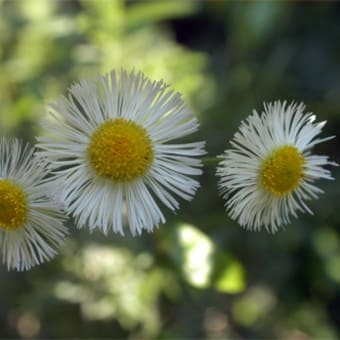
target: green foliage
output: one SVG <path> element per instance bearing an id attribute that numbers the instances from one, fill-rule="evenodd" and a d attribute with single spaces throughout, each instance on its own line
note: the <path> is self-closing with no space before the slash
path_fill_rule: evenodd
<path id="1" fill-rule="evenodd" d="M 173 294 L 176 281 L 171 272 L 154 265 L 153 255 L 149 253 L 141 253 L 135 256 L 127 248 L 105 246 L 97 244 L 88 244 L 77 251 L 75 256 L 65 257 L 62 265 L 66 278 L 56 281 L 53 288 L 54 296 L 70 303 L 76 303 L 80 305 L 82 315 L 85 320 L 105 320 L 116 319 L 124 329 L 133 329 L 140 323 L 142 335 L 154 335 L 159 332 L 160 322 L 157 310 L 157 297 L 162 293 L 167 295 L 168 291 Z"/>
<path id="2" fill-rule="evenodd" d="M 75 231 L 70 220 L 72 233 L 57 259 L 27 273 L 8 273 L 4 267 L 0 267 L 0 338 L 309 338 L 340 338 L 340 288 L 339 183 L 321 184 L 325 192 L 320 200 L 309 202 L 315 216 L 301 216 L 273 237 L 265 232 L 251 233 L 243 230 L 227 217 L 217 191 L 214 165 L 208 165 L 200 179 L 202 188 L 192 202 L 183 204 L 177 217 L 167 214 L 167 223 L 154 233 L 135 238 Z M 315 112 L 319 121 L 328 120 L 324 135 L 336 135 L 339 124 L 340 100 L 339 94 L 340 56 L 338 44 L 340 26 L 339 5 L 335 2 L 305 4 L 290 2 L 171 1 L 76 0 L 64 1 L 34 0 L 9 0 L 0 2 L 0 134 L 19 137 L 34 142 L 35 136 L 41 133 L 40 121 L 46 114 L 46 106 L 66 91 L 68 86 L 79 79 L 122 68 L 141 70 L 152 79 L 163 79 L 183 95 L 202 123 L 199 139 L 206 139 L 210 157 L 221 154 L 239 124 L 254 108 L 261 110 L 262 102 L 278 99 L 305 101 L 308 110 Z M 337 142 L 331 141 L 319 147 L 317 153 L 324 154 L 339 162 Z M 339 178 L 339 171 L 334 171 L 334 176 Z"/>
<path id="3" fill-rule="evenodd" d="M 151 3 L 138 4 L 130 7 L 118 0 L 110 1 L 55 2 L 43 0 L 6 1 L 0 13 L 0 44 L 1 70 L 0 91 L 2 95 L 2 113 L 0 117 L 0 134 L 15 135 L 15 129 L 20 129 L 20 124 L 25 124 L 29 121 L 34 121 L 36 125 L 32 132 L 27 132 L 28 138 L 39 130 L 38 121 L 46 112 L 46 105 L 65 92 L 69 84 L 84 77 L 92 77 L 100 73 L 122 68 L 140 70 L 153 79 L 164 79 L 178 91 L 182 92 L 188 99 L 202 87 L 204 80 L 202 70 L 206 62 L 206 57 L 201 53 L 190 51 L 176 44 L 168 29 L 160 29 L 146 20 L 139 20 L 138 29 L 133 28 L 137 11 L 145 12 L 156 21 L 166 16 L 174 17 L 192 13 L 196 7 L 194 3 L 183 5 L 166 3 L 157 5 L 158 10 L 153 13 L 148 10 Z"/>

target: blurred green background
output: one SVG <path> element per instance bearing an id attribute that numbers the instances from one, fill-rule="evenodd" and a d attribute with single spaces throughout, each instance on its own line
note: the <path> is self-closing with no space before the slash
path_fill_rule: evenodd
<path id="1" fill-rule="evenodd" d="M 339 182 L 319 182 L 325 193 L 319 200 L 309 203 L 315 216 L 303 215 L 275 235 L 246 232 L 229 219 L 218 196 L 214 166 L 205 166 L 200 189 L 192 203 L 183 202 L 177 216 L 167 212 L 167 223 L 154 233 L 132 238 L 76 230 L 70 221 L 72 232 L 57 259 L 25 273 L 7 272 L 4 266 L 0 266 L 0 338 L 127 338 L 132 339 L 225 338 L 335 339 L 340 337 L 340 219 Z M 15 136 L 34 143 L 36 135 L 41 133 L 39 122 L 46 114 L 47 104 L 66 92 L 69 85 L 85 77 L 91 77 L 114 68 L 142 70 L 152 79 L 163 79 L 180 92 L 201 121 L 201 129 L 192 140 L 207 140 L 209 155 L 214 156 L 223 152 L 241 120 L 246 118 L 253 108 L 261 110 L 263 102 L 275 100 L 304 101 L 308 110 L 316 113 L 319 120 L 328 120 L 323 136 L 336 135 L 340 125 L 340 5 L 336 2 L 313 3 L 268 1 L 250 2 L 206 1 L 83 1 L 13 0 L 0 2 L 0 135 Z M 340 162 L 338 142 L 334 140 L 318 146 L 314 152 L 330 155 L 333 160 Z M 339 178 L 339 170 L 333 169 L 334 176 Z"/>

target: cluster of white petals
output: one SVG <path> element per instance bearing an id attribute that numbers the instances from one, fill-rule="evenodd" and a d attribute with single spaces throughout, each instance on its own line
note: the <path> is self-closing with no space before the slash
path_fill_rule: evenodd
<path id="1" fill-rule="evenodd" d="M 68 232 L 63 223 L 65 219 L 58 203 L 52 199 L 51 192 L 54 190 L 53 183 L 45 180 L 48 174 L 47 161 L 38 157 L 34 156 L 34 149 L 27 144 L 23 145 L 19 140 L 15 139 L 6 140 L 5 138 L 0 138 L 0 182 L 4 184 L 4 181 L 11 183 L 20 189 L 24 194 L 27 207 L 27 215 L 23 224 L 13 228 L 5 228 L 1 223 L 3 214 L 10 213 L 5 211 L 9 208 L 3 205 L 0 208 L 0 245 L 2 262 L 6 264 L 8 269 L 14 269 L 20 271 L 27 270 L 33 267 L 51 259 L 57 254 L 57 250 L 62 243 Z M 2 196 L 1 200 L 5 200 Z"/>
<path id="2" fill-rule="evenodd" d="M 305 107 L 303 103 L 299 105 L 292 103 L 288 106 L 286 102 L 275 101 L 277 102 L 265 104 L 263 114 L 258 114 L 255 110 L 246 120 L 241 123 L 239 130 L 234 136 L 230 143 L 232 147 L 223 153 L 216 173 L 220 178 L 219 185 L 220 191 L 226 201 L 226 208 L 231 218 L 238 221 L 241 226 L 251 230 L 259 230 L 263 227 L 273 234 L 280 227 L 290 222 L 290 215 L 297 217 L 297 211 L 312 213 L 305 202 L 318 196 L 323 191 L 314 184 L 315 180 L 322 178 L 327 179 L 332 179 L 331 172 L 323 167 L 327 165 L 337 165 L 324 156 L 310 154 L 311 150 L 315 145 L 332 138 L 317 138 L 326 122 L 315 123 L 315 116 L 311 113 L 304 113 Z M 261 182 L 261 171 L 264 162 L 273 152 L 283 146 L 293 146 L 299 151 L 304 159 L 303 174 L 296 189 L 284 195 L 276 196 L 264 187 Z"/>
<path id="3" fill-rule="evenodd" d="M 67 212 L 74 217 L 79 227 L 87 226 L 90 230 L 99 229 L 105 233 L 111 230 L 124 235 L 124 224 L 128 225 L 133 235 L 140 234 L 144 228 L 149 232 L 165 221 L 164 215 L 156 202 L 155 197 L 174 212 L 179 206 L 176 196 L 190 201 L 200 184 L 190 176 L 201 174 L 202 161 L 197 157 L 204 155 L 204 142 L 180 143 L 171 142 L 194 132 L 198 129 L 198 121 L 185 105 L 179 93 L 175 93 L 162 81 L 151 81 L 141 73 L 128 73 L 123 70 L 119 75 L 114 71 L 92 80 L 84 80 L 70 87 L 68 97 L 61 97 L 55 104 L 51 105 L 51 119 L 44 123 L 44 128 L 49 132 L 48 136 L 38 138 L 41 154 L 50 160 L 60 191 L 59 199 L 64 202 Z M 114 122 L 118 117 L 135 123 L 145 129 L 151 141 L 154 155 L 152 163 L 143 175 L 129 181 L 116 181 L 96 174 L 89 160 L 88 149 L 93 133 L 104 123 L 109 120 Z"/>

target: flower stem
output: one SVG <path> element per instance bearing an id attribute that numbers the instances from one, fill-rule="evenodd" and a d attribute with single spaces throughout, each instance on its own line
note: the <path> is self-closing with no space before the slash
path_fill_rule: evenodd
<path id="1" fill-rule="evenodd" d="M 206 157 L 208 158 L 203 158 L 202 161 L 204 165 L 217 165 L 220 161 L 220 159 L 216 157 Z"/>

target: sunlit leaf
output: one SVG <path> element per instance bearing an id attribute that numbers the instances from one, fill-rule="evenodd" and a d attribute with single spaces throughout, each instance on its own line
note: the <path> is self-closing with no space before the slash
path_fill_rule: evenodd
<path id="1" fill-rule="evenodd" d="M 243 290 L 245 286 L 245 281 L 243 267 L 235 258 L 223 251 L 206 235 L 193 226 L 186 224 L 180 224 L 175 230 L 175 241 L 179 244 L 172 249 L 177 249 L 174 258 L 178 266 L 180 267 L 184 277 L 192 286 L 199 288 L 207 288 L 211 286 L 220 291 L 231 293 L 237 293 Z"/>
<path id="2" fill-rule="evenodd" d="M 167 19 L 171 19 L 180 17 L 194 13 L 198 8 L 199 3 L 196 1 L 164 0 L 166 1 L 158 1 L 136 2 L 131 5 L 128 9 L 127 14 L 127 27 L 130 29 L 140 26 L 144 24 L 150 24 L 150 22 L 154 22 Z"/>

